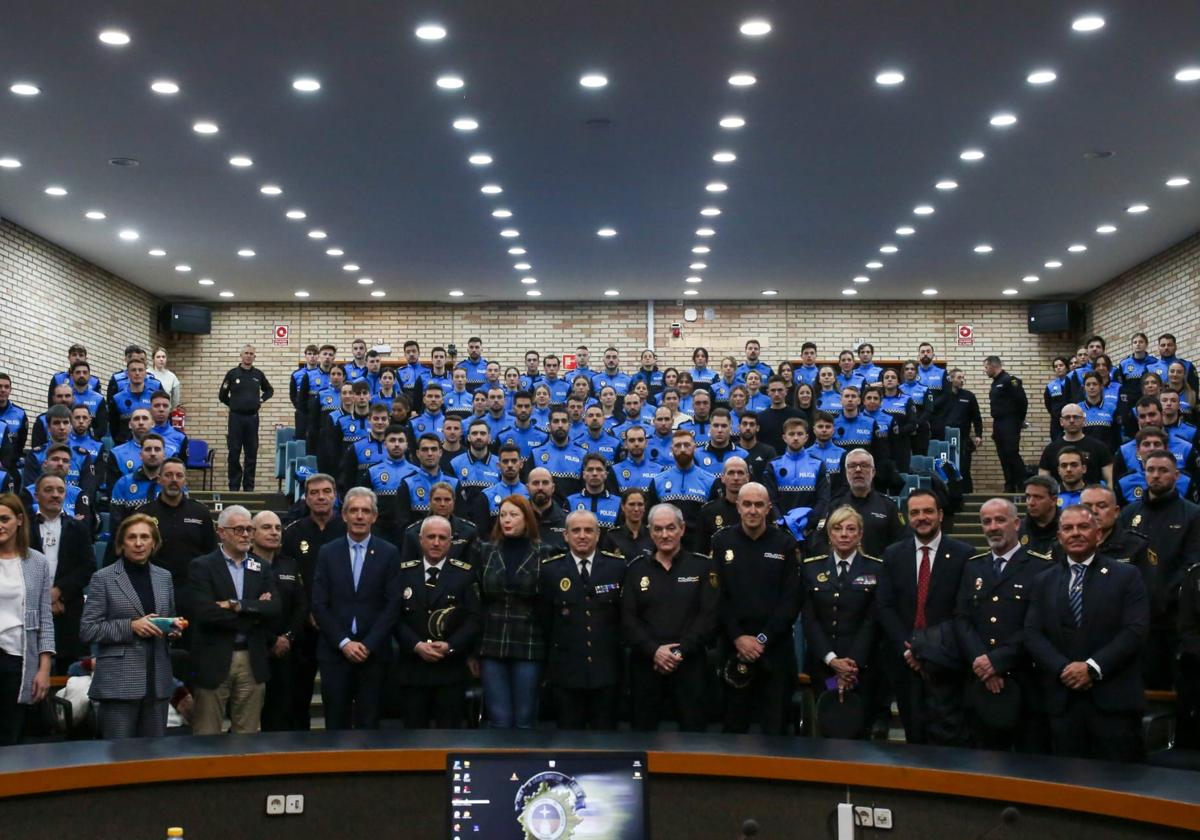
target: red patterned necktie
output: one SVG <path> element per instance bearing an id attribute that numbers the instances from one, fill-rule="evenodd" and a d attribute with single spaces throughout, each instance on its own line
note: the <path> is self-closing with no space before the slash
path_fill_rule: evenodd
<path id="1" fill-rule="evenodd" d="M 931 568 L 929 550 L 929 546 L 921 546 L 922 555 L 918 572 L 916 610 L 914 624 L 914 629 L 924 629 L 927 625 L 925 611 L 930 582 Z"/>

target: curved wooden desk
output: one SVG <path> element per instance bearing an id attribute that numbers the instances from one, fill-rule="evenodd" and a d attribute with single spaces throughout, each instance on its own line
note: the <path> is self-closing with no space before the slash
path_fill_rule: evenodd
<path id="1" fill-rule="evenodd" d="M 1200 830 L 1200 774 L 1138 765 L 1123 765 L 1046 757 L 1028 757 L 961 749 L 788 738 L 661 733 L 650 737 L 632 734 L 380 731 L 368 733 L 272 733 L 253 736 L 173 737 L 151 740 L 73 742 L 5 748 L 0 773 L 0 805 L 2 798 L 143 784 L 199 780 L 360 773 L 442 773 L 448 752 L 552 750 L 647 750 L 650 774 L 803 782 L 962 797 L 1093 814 L 1175 828 Z"/>

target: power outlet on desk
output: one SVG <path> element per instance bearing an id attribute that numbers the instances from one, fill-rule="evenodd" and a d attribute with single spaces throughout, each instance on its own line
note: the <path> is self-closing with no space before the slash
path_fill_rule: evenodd
<path id="1" fill-rule="evenodd" d="M 874 827 L 874 823 L 873 808 L 866 806 L 854 806 L 854 810 L 855 822 L 858 826 L 866 828 Z"/>
<path id="2" fill-rule="evenodd" d="M 284 795 L 268 795 L 266 801 L 266 815 L 285 815 L 286 799 Z"/>
<path id="3" fill-rule="evenodd" d="M 878 829 L 889 830 L 893 829 L 892 814 L 890 809 L 877 807 L 873 809 L 874 827 Z"/>
<path id="4" fill-rule="evenodd" d="M 304 814 L 304 795 L 287 795 L 286 799 L 285 810 L 286 814 Z"/>

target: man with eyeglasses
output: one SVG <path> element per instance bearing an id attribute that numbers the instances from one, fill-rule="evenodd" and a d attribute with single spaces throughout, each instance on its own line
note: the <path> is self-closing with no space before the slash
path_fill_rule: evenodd
<path id="1" fill-rule="evenodd" d="M 863 517 L 864 524 L 862 548 L 868 555 L 881 558 L 886 547 L 900 539 L 905 532 L 905 521 L 896 505 L 889 497 L 878 492 L 873 487 L 875 468 L 873 456 L 864 449 L 856 449 L 846 454 L 844 462 L 847 489 L 830 500 L 826 510 L 832 511 L 843 505 L 849 505 Z M 812 545 L 805 549 L 816 553 L 826 553 L 829 539 L 825 533 L 825 521 L 823 517 L 818 523 L 812 537 Z"/>
<path id="2" fill-rule="evenodd" d="M 1057 468 L 1059 451 L 1065 447 L 1072 447 L 1081 453 L 1085 469 L 1084 482 L 1090 484 L 1103 482 L 1111 486 L 1113 481 L 1113 452 L 1097 437 L 1084 434 L 1084 409 L 1076 403 L 1071 403 L 1061 408 L 1060 421 L 1063 431 L 1062 437 L 1049 443 L 1043 450 L 1039 463 L 1039 474 L 1052 477 L 1057 481 L 1062 481 Z"/>

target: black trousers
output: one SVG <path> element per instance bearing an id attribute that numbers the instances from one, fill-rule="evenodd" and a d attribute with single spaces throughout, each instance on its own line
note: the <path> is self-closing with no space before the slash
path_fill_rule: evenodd
<path id="1" fill-rule="evenodd" d="M 322 660 L 319 664 L 326 729 L 331 731 L 352 729 L 377 729 L 379 725 L 386 665 L 373 657 L 364 663 L 353 663 L 343 657 L 339 659 Z"/>
<path id="2" fill-rule="evenodd" d="M 230 411 L 227 437 L 229 489 L 234 492 L 243 489 L 250 492 L 254 490 L 258 446 L 259 414 L 241 414 Z M 244 464 L 241 462 L 244 451 Z"/>
<path id="3" fill-rule="evenodd" d="M 631 713 L 633 731 L 656 731 L 661 723 L 663 700 L 669 697 L 673 702 L 680 731 L 705 731 L 707 724 L 704 701 L 707 670 L 707 659 L 703 653 L 689 655 L 672 674 L 661 674 L 653 670 L 653 659 L 635 656 L 630 663 Z"/>
<path id="4" fill-rule="evenodd" d="M 440 729 L 458 729 L 463 727 L 466 713 L 466 682 L 457 682 L 439 685 L 404 685 L 400 687 L 400 701 L 403 722 L 406 729 L 421 729 L 430 727 L 431 721 L 434 727 Z"/>
<path id="5" fill-rule="evenodd" d="M 1176 747 L 1185 749 L 1200 750 L 1200 656 L 1185 654 L 1180 657 L 1177 684 L 1178 697 L 1176 714 L 1177 718 Z"/>
<path id="6" fill-rule="evenodd" d="M 1145 756 L 1141 727 L 1141 712 L 1108 712 L 1100 710 L 1087 692 L 1073 692 L 1063 712 L 1051 715 L 1050 720 L 1054 755 L 1079 757 L 1126 762 L 1142 761 Z"/>
<path id="7" fill-rule="evenodd" d="M 907 743 L 959 746 L 967 744 L 967 730 L 963 705 L 962 676 L 960 672 L 949 672 L 925 662 L 922 673 L 913 672 L 900 658 L 892 663 L 890 671 Z"/>
<path id="8" fill-rule="evenodd" d="M 619 685 L 613 685 L 590 689 L 577 689 L 558 686 L 553 686 L 557 725 L 560 730 L 590 730 L 607 731 L 616 729 L 619 697 Z"/>
<path id="9" fill-rule="evenodd" d="M 751 682 L 743 688 L 737 688 L 724 684 L 725 700 L 723 731 L 729 733 L 747 733 L 753 722 L 758 722 L 764 735 L 783 734 L 797 671 L 792 640 L 789 635 L 785 645 L 777 644 L 765 653 L 754 671 Z"/>
<path id="10" fill-rule="evenodd" d="M 1003 472 L 1006 492 L 1021 492 L 1026 476 L 1026 468 L 1019 451 L 1020 439 L 1020 425 L 1014 421 L 994 421 L 992 435 Z"/>
<path id="11" fill-rule="evenodd" d="M 21 686 L 22 668 L 22 658 L 0 651 L 0 747 L 19 743 L 24 729 L 25 717 L 27 706 L 18 702 L 18 698 Z"/>
<path id="12" fill-rule="evenodd" d="M 261 731 L 289 731 L 295 728 L 292 724 L 293 712 L 293 653 L 289 652 L 285 657 L 271 656 L 269 660 L 270 668 L 270 676 L 266 684 L 264 703 L 261 714 Z"/>
<path id="13" fill-rule="evenodd" d="M 306 624 L 294 642 L 292 649 L 290 702 L 291 706 L 290 720 L 292 731 L 309 731 L 311 727 L 311 707 L 318 668 L 316 658 L 317 631 Z"/>

